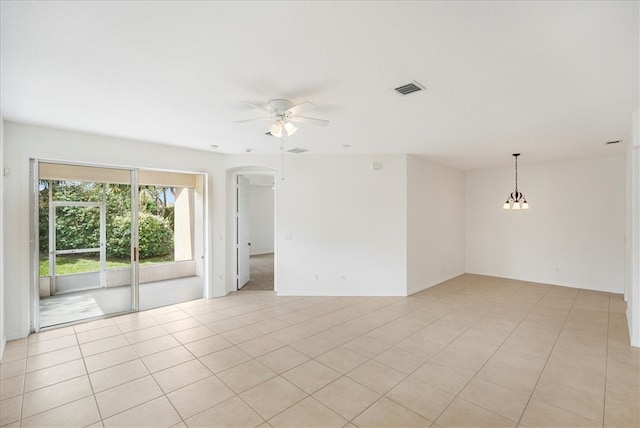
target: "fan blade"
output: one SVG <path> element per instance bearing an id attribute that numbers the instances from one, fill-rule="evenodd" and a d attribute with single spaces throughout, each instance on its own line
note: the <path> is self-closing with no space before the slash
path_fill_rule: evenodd
<path id="1" fill-rule="evenodd" d="M 293 106 L 286 111 L 290 112 L 290 113 L 295 115 L 297 112 L 305 110 L 311 108 L 316 108 L 316 105 L 308 101 L 305 101 L 301 103 Z"/>
<path id="2" fill-rule="evenodd" d="M 268 106 L 264 106 L 260 105 L 247 101 L 243 101 L 243 102 L 268 113 L 272 114 L 273 112 Z"/>
<path id="3" fill-rule="evenodd" d="M 327 120 L 300 116 L 293 116 L 289 118 L 291 121 L 299 123 L 306 123 L 321 126 L 327 126 L 330 122 Z"/>
<path id="4" fill-rule="evenodd" d="M 272 118 L 270 117 L 258 117 L 260 118 L 255 118 L 240 120 L 234 121 L 234 123 L 241 123 L 254 121 L 267 120 L 272 120 Z"/>

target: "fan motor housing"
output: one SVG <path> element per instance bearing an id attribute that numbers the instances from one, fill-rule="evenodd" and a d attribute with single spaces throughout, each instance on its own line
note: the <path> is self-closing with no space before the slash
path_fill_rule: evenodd
<path id="1" fill-rule="evenodd" d="M 270 106 L 273 111 L 278 114 L 283 114 L 294 105 L 291 101 L 283 99 L 278 99 L 270 101 Z"/>

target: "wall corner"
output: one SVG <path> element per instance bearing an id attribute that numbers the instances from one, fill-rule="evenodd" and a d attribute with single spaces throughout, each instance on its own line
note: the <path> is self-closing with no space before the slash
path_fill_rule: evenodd
<path id="1" fill-rule="evenodd" d="M 625 297 L 627 301 L 627 318 L 631 346 L 640 347 L 640 111 L 635 111 L 632 117 L 631 134 L 631 141 L 627 148 L 627 166 L 628 170 L 627 179 L 627 242 L 626 246 L 627 256 Z"/>
<path id="2" fill-rule="evenodd" d="M 4 208 L 4 128 L 4 119 L 0 114 L 0 361 L 2 358 L 6 344 L 5 317 L 4 278 L 4 218 L 3 214 Z"/>

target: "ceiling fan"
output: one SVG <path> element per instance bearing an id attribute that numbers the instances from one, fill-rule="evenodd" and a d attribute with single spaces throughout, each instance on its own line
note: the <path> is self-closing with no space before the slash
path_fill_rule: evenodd
<path id="1" fill-rule="evenodd" d="M 291 101 L 283 99 L 276 99 L 269 102 L 268 105 L 264 106 L 248 102 L 247 103 L 265 112 L 269 115 L 267 116 L 235 121 L 238 123 L 263 120 L 267 120 L 271 121 L 267 134 L 275 137 L 290 136 L 294 134 L 298 128 L 293 124 L 311 124 L 321 126 L 328 126 L 329 120 L 307 117 L 298 115 L 299 112 L 316 107 L 313 103 L 307 101 L 294 105 Z"/>

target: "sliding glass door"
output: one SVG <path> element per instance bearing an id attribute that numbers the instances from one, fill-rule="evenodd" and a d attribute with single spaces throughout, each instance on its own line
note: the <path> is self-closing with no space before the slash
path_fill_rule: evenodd
<path id="1" fill-rule="evenodd" d="M 32 236 L 33 330 L 51 327 L 128 312 L 175 304 L 203 297 L 206 272 L 204 256 L 205 175 L 198 174 L 79 165 L 32 160 Z"/>
<path id="2" fill-rule="evenodd" d="M 37 262 L 36 289 L 37 314 L 33 329 L 43 328 L 131 311 L 137 309 L 136 274 L 137 240 L 137 211 L 131 208 L 137 206 L 137 175 L 133 170 L 32 161 L 33 177 L 37 177 L 37 204 L 33 227 L 37 230 L 37 248 L 34 244 L 34 258 Z"/>
<path id="3" fill-rule="evenodd" d="M 138 212 L 139 230 L 139 309 L 144 310 L 202 298 L 204 286 L 204 181 L 202 175 L 176 172 L 140 169 L 139 174 Z"/>

